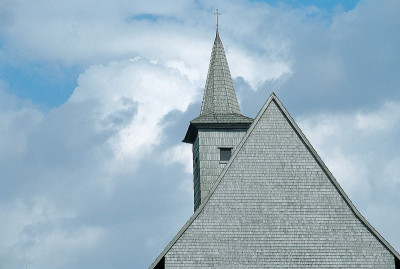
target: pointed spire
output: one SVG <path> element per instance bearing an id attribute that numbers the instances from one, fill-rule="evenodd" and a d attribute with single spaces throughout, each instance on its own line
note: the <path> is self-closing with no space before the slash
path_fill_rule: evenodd
<path id="1" fill-rule="evenodd" d="M 198 128 L 207 128 L 242 129 L 246 129 L 247 130 L 253 121 L 253 119 L 242 115 L 234 88 L 224 49 L 217 29 L 211 56 L 207 78 L 200 114 L 200 116 L 190 121 L 189 127 L 183 140 L 183 142 L 193 144 L 197 136 Z"/>
<path id="2" fill-rule="evenodd" d="M 200 115 L 221 114 L 241 114 L 240 108 L 238 102 L 234 88 L 224 49 L 217 29 L 209 66 L 207 78 Z"/>

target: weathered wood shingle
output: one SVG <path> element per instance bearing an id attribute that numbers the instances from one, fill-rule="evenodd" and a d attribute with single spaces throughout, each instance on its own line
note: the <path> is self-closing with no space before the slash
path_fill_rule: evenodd
<path id="1" fill-rule="evenodd" d="M 220 148 L 226 147 L 233 150 L 239 143 L 245 133 L 253 121 L 253 119 L 242 115 L 240 109 L 234 88 L 227 61 L 221 40 L 217 31 L 212 51 L 200 115 L 191 121 L 183 142 L 189 143 L 193 144 L 193 172 L 194 200 L 194 209 L 196 210 L 200 205 L 217 179 L 221 171 L 225 164 L 220 163 Z"/>
<path id="2" fill-rule="evenodd" d="M 399 259 L 399 254 L 375 231 L 356 209 L 276 96 L 272 94 L 243 138 L 205 200 L 186 224 L 161 254 L 152 266 L 156 265 L 161 258 L 165 257 L 165 268 L 390 268 L 395 269 L 395 258 Z"/>
<path id="3" fill-rule="evenodd" d="M 217 32 L 212 51 L 203 99 L 200 115 L 219 114 L 241 114 L 241 112 L 236 95 L 233 84 L 224 49 L 218 31 Z"/>

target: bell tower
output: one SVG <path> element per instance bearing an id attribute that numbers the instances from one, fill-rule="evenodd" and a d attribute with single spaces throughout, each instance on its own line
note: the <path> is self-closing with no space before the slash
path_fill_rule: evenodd
<path id="1" fill-rule="evenodd" d="M 192 144 L 193 160 L 194 211 L 198 208 L 208 194 L 219 175 L 254 119 L 242 115 L 236 95 L 225 53 L 217 28 L 216 35 L 211 55 L 200 115 L 191 121 L 185 136 L 183 142 Z"/>

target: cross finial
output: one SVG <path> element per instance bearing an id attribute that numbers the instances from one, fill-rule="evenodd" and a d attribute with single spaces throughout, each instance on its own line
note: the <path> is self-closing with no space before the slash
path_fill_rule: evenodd
<path id="1" fill-rule="evenodd" d="M 218 31 L 218 16 L 222 14 L 218 12 L 218 10 L 217 8 L 215 13 L 214 11 L 214 15 L 216 15 L 217 25 L 216 23 L 217 29 Z"/>

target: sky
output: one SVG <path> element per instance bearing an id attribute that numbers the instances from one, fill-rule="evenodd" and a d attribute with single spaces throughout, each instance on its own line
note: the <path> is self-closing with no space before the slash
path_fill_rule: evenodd
<path id="1" fill-rule="evenodd" d="M 191 145 L 181 143 L 190 120 L 198 116 L 215 32 L 215 8 L 220 9 L 219 32 L 225 48 L 235 87 L 243 114 L 254 118 L 271 93 L 275 92 L 359 211 L 396 250 L 400 251 L 400 52 L 400 0 L 260 1 L 240 0 L 230 1 L 199 1 L 65 0 L 0 0 L 0 268 L 147 268 L 193 213 Z"/>

